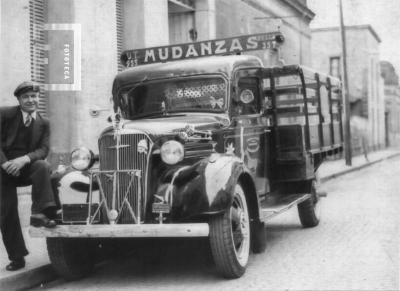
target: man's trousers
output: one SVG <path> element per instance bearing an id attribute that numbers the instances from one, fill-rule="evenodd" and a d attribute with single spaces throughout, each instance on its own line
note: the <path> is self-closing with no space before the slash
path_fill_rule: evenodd
<path id="1" fill-rule="evenodd" d="M 15 260 L 23 257 L 28 254 L 23 237 L 18 212 L 18 200 L 16 187 L 32 185 L 32 190 L 31 194 L 32 202 L 32 214 L 42 213 L 50 207 L 55 207 L 54 194 L 52 189 L 50 164 L 43 160 L 39 160 L 27 165 L 20 171 L 20 175 L 16 177 L 9 175 L 2 169 L 0 200 L 0 226 L 4 244 L 10 260 Z"/>

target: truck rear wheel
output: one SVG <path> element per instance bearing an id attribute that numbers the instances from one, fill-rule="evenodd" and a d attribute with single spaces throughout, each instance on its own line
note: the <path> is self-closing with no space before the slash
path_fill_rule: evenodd
<path id="1" fill-rule="evenodd" d="M 47 247 L 50 261 L 58 274 L 67 280 L 76 280 L 84 277 L 92 271 L 94 266 L 94 248 L 88 239 L 62 238 L 47 238 Z"/>
<path id="2" fill-rule="evenodd" d="M 231 207 L 224 214 L 213 217 L 210 221 L 210 242 L 213 258 L 218 272 L 223 276 L 227 278 L 240 278 L 244 273 L 248 262 L 250 249 L 250 231 L 249 214 L 244 191 L 240 184 L 235 185 L 235 191 Z"/>
<path id="3" fill-rule="evenodd" d="M 320 213 L 318 205 L 319 199 L 317 195 L 316 188 L 316 182 L 315 180 L 311 182 L 311 197 L 303 202 L 299 203 L 298 206 L 298 211 L 300 220 L 303 227 L 314 227 L 318 225 L 320 220 Z"/>

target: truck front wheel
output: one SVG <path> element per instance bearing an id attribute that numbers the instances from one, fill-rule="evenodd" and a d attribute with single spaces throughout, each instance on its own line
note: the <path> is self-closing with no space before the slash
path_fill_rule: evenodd
<path id="1" fill-rule="evenodd" d="M 316 182 L 315 180 L 311 182 L 311 197 L 303 202 L 299 203 L 298 206 L 298 211 L 300 220 L 303 227 L 314 227 L 318 225 L 320 220 L 320 211 L 318 203 L 319 202 L 319 198 L 317 194 L 316 187 Z"/>
<path id="2" fill-rule="evenodd" d="M 231 207 L 224 214 L 213 217 L 210 221 L 210 242 L 212 253 L 217 270 L 223 276 L 227 278 L 240 278 L 244 273 L 248 262 L 250 249 L 250 231 L 249 214 L 245 194 L 241 185 L 237 184 L 235 187 L 235 191 Z"/>
<path id="3" fill-rule="evenodd" d="M 84 277 L 92 271 L 94 266 L 94 247 L 88 239 L 62 238 L 47 238 L 47 247 L 50 261 L 58 274 L 67 280 L 76 280 Z"/>

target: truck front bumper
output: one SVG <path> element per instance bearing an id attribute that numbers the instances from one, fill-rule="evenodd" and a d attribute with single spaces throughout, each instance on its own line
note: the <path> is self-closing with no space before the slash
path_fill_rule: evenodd
<path id="1" fill-rule="evenodd" d="M 30 227 L 29 231 L 30 237 L 54 237 L 77 238 L 123 238 L 123 237 L 139 238 L 176 237 L 207 237 L 209 234 L 209 227 L 208 223 L 186 223 L 184 224 L 157 224 L 109 225 L 58 225 L 54 228 L 36 227 Z"/>

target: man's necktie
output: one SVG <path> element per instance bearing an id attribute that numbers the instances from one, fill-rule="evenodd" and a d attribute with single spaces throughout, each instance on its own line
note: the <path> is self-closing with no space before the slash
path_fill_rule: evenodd
<path id="1" fill-rule="evenodd" d="M 29 127 L 32 121 L 32 117 L 31 114 L 28 114 L 25 121 L 24 125 L 27 127 Z"/>

